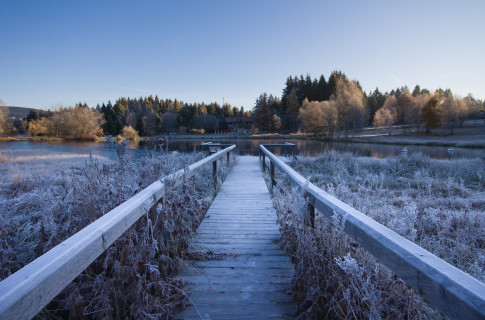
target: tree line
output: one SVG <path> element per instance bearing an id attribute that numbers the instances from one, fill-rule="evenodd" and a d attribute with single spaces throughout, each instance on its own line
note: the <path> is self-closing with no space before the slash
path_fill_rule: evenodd
<path id="1" fill-rule="evenodd" d="M 133 137 L 138 135 L 149 136 L 165 133 L 213 133 L 227 130 L 226 117 L 237 116 L 252 117 L 253 131 L 290 133 L 300 131 L 309 132 L 329 138 L 354 135 L 365 126 L 373 125 L 391 131 L 392 126 L 401 125 L 405 135 L 409 130 L 429 132 L 433 128 L 443 125 L 447 127 L 450 134 L 467 119 L 471 117 L 480 117 L 480 109 L 483 105 L 483 101 L 477 100 L 470 95 L 464 98 L 454 96 L 450 89 L 440 89 L 432 92 L 417 85 L 412 92 L 405 86 L 382 94 L 377 87 L 373 92 L 366 93 L 357 80 L 350 80 L 342 71 L 333 71 L 327 81 L 324 75 L 314 79 L 310 76 L 288 76 L 280 98 L 271 94 L 263 93 L 257 98 L 252 111 L 246 111 L 244 107 L 238 108 L 226 103 L 222 106 L 215 102 L 209 103 L 188 103 L 175 99 L 161 99 L 151 96 L 136 98 L 119 98 L 114 104 L 110 102 L 90 108 L 85 104 L 79 103 L 73 107 L 61 108 L 57 111 L 33 110 L 23 119 L 8 120 L 6 111 L 0 108 L 0 135 L 13 135 L 19 132 L 27 132 L 33 136 L 52 136 L 76 139 L 91 139 L 100 135 L 119 135 Z"/>
<path id="2" fill-rule="evenodd" d="M 471 117 L 480 117 L 480 109 L 484 102 L 475 99 L 470 95 L 464 98 L 455 97 L 449 88 L 444 90 L 440 88 L 433 93 L 417 85 L 412 92 L 405 86 L 385 93 L 380 92 L 378 88 L 368 93 L 364 92 L 359 82 L 355 80 L 349 80 L 342 71 L 333 71 L 327 81 L 323 75 L 313 80 L 309 74 L 305 77 L 289 76 L 286 81 L 281 98 L 263 93 L 257 98 L 253 112 L 254 125 L 261 131 L 272 131 L 295 132 L 299 130 L 325 135 L 329 139 L 342 136 L 347 138 L 350 134 L 354 134 L 365 126 L 373 125 L 384 128 L 390 128 L 394 125 L 401 125 L 405 134 L 410 130 L 429 132 L 431 128 L 436 128 L 442 124 L 446 125 L 451 135 L 456 125 L 462 125 L 464 120 Z"/>
<path id="3" fill-rule="evenodd" d="M 183 133 L 213 133 L 227 129 L 226 117 L 239 116 L 251 117 L 251 113 L 243 108 L 233 107 L 227 103 L 222 106 L 217 103 L 185 103 L 177 99 L 173 100 L 169 99 L 162 100 L 155 96 L 136 98 L 119 98 L 114 105 L 110 102 L 90 108 L 84 103 L 79 103 L 72 107 L 62 107 L 55 111 L 31 109 L 28 115 L 22 119 L 8 120 L 6 110 L 0 109 L 0 135 L 12 135 L 25 132 L 32 136 L 60 137 L 70 139 L 93 139 L 98 136 L 105 135 L 120 135 L 126 138 L 132 138 L 139 135 L 148 136 L 157 134 L 174 132 Z"/>
<path id="4" fill-rule="evenodd" d="M 162 133 L 177 132 L 181 133 L 192 132 L 200 133 L 207 132 L 212 133 L 228 129 L 224 118 L 234 116 L 251 116 L 250 112 L 244 110 L 244 107 L 238 108 L 226 103 L 222 106 L 215 102 L 207 104 L 203 103 L 185 103 L 179 100 L 161 99 L 151 96 L 145 97 L 141 97 L 137 99 L 125 98 L 121 98 L 116 101 L 114 105 L 109 102 L 95 108 L 102 113 L 106 122 L 103 126 L 105 134 L 116 135 L 120 134 L 124 127 L 133 127 L 140 135 L 149 136 Z"/>

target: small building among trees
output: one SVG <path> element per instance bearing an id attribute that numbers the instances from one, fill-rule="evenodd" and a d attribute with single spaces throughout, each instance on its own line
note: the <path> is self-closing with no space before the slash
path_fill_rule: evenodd
<path id="1" fill-rule="evenodd" d="M 246 116 L 236 116 L 232 117 L 226 117 L 225 120 L 226 123 L 229 131 L 232 132 L 243 133 L 250 132 L 253 124 L 253 122 L 251 118 Z"/>

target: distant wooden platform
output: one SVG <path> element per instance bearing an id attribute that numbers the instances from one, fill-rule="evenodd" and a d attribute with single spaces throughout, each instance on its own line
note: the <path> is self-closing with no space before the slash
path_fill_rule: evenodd
<path id="1" fill-rule="evenodd" d="M 229 174 L 198 230 L 196 237 L 192 241 L 190 251 L 201 252 L 208 260 L 190 260 L 190 266 L 180 274 L 180 277 L 190 282 L 185 289 L 189 294 L 195 305 L 175 315 L 175 319 L 239 319 L 291 319 L 295 306 L 292 302 L 292 296 L 287 294 L 294 270 L 291 261 L 274 241 L 280 235 L 271 198 L 262 175 L 257 157 L 239 157 L 237 164 Z M 221 260 L 212 260 L 218 256 Z"/>

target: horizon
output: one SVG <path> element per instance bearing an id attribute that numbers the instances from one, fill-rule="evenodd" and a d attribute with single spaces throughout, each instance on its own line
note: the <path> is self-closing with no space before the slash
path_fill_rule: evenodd
<path id="1" fill-rule="evenodd" d="M 177 99 L 189 103 L 225 103 L 251 110 L 258 96 L 264 92 L 280 97 L 287 77 L 310 74 L 313 79 L 324 74 L 326 81 L 333 70 L 343 71 L 350 80 L 358 80 L 367 94 L 378 88 L 383 93 L 405 86 L 411 90 L 418 85 L 431 91 L 450 88 L 455 95 L 464 97 L 471 93 L 477 99 L 485 99 L 485 80 L 479 76 L 485 72 L 483 60 L 485 25 L 481 16 L 485 3 L 477 1 L 451 2 L 423 2 L 390 3 L 382 1 L 329 4 L 316 1 L 293 2 L 272 0 L 260 3 L 255 1 L 221 3 L 216 1 L 176 3 L 149 1 L 134 5 L 127 2 L 102 2 L 65 3 L 60 1 L 46 3 L 28 2 L 3 2 L 0 6 L 0 41 L 5 49 L 0 51 L 0 98 L 8 106 L 54 110 L 59 106 L 72 106 L 79 102 L 95 107 L 122 97 L 138 98 L 152 95 L 164 99 Z"/>

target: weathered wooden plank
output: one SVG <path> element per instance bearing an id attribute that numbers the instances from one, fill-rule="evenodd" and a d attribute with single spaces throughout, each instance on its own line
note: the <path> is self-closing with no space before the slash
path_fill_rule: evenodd
<path id="1" fill-rule="evenodd" d="M 280 255 L 282 250 L 278 247 L 274 248 L 264 248 L 242 247 L 235 247 L 231 248 L 229 253 L 229 249 L 225 248 L 218 247 L 215 245 L 209 250 L 214 253 L 218 254 L 241 255 Z M 206 250 L 208 248 L 200 248 Z"/>
<path id="2" fill-rule="evenodd" d="M 221 319 L 287 319 L 291 318 L 294 307 L 293 303 L 267 302 L 265 303 L 259 303 L 255 304 L 253 303 L 245 304 L 241 303 L 233 304 L 205 304 L 197 305 L 197 310 L 194 308 L 189 308 L 183 316 L 179 315 L 174 318 L 177 319 L 196 319 L 201 320 L 200 316 L 204 319 L 212 319 L 210 320 Z"/>
<path id="3" fill-rule="evenodd" d="M 485 319 L 485 284 L 451 265 L 417 245 L 401 236 L 315 186 L 262 146 L 260 146 L 261 150 L 270 160 L 280 170 L 288 177 L 291 183 L 301 188 L 305 188 L 309 203 L 328 217 L 338 214 L 344 222 L 344 231 L 367 250 L 389 267 L 396 274 L 425 298 L 449 317 L 455 319 Z"/>
<path id="4" fill-rule="evenodd" d="M 236 278 L 241 276 L 245 277 L 247 281 L 258 281 L 270 278 L 291 278 L 294 273 L 294 269 L 290 267 L 290 268 L 276 270 L 264 268 L 239 268 L 236 270 L 230 266 L 225 268 L 193 268 L 187 269 L 178 277 L 188 280 L 199 278 L 214 281 L 220 283 L 221 279 L 225 281 L 232 276 Z M 250 278 L 255 275 L 259 276 L 254 280 Z"/>
<path id="5" fill-rule="evenodd" d="M 233 235 L 235 234 L 221 235 L 221 234 L 217 236 L 214 235 L 209 233 L 204 233 L 199 235 L 198 235 L 197 239 L 222 239 L 226 238 L 237 239 L 265 239 L 273 241 L 275 241 L 279 238 L 279 234 L 274 233 L 272 234 L 241 234 Z"/>
<path id="6" fill-rule="evenodd" d="M 274 292 L 281 292 L 290 288 L 289 283 L 272 283 L 269 281 L 265 283 L 255 283 L 257 284 L 245 283 L 239 284 L 218 282 L 214 283 L 210 286 L 191 284 L 189 283 L 186 287 L 186 292 L 230 292 L 234 293 L 241 292 L 265 292 L 269 293 Z M 212 302 L 217 304 L 217 301 Z M 194 302 L 199 305 L 197 301 Z M 183 314 L 183 312 L 180 313 Z"/>
<path id="7" fill-rule="evenodd" d="M 289 285 L 291 282 L 291 277 L 280 277 L 271 275 L 267 275 L 264 280 L 252 280 L 252 278 L 258 277 L 259 279 L 259 274 L 245 275 L 229 276 L 225 278 L 220 277 L 216 279 L 211 280 L 204 276 L 187 276 L 183 279 L 190 281 L 190 286 L 204 286 L 209 287 L 213 285 L 236 285 L 240 287 L 243 285 L 247 286 L 248 285 L 257 286 L 255 287 L 262 286 L 267 284 L 271 285 L 276 284 L 285 284 Z"/>
<path id="8" fill-rule="evenodd" d="M 276 291 L 272 292 L 239 292 L 235 293 L 203 292 L 195 292 L 191 294 L 191 298 L 198 301 L 199 304 L 203 304 L 212 303 L 213 301 L 217 301 L 219 305 L 232 304 L 236 301 L 244 301 L 244 303 L 254 304 L 258 304 L 270 302 L 285 302 L 289 303 L 293 302 L 293 297 L 285 291 Z"/>
<path id="9" fill-rule="evenodd" d="M 236 166 L 227 178 L 200 226 L 196 235 L 190 245 L 191 250 L 203 252 L 228 254 L 220 260 L 192 261 L 189 267 L 179 275 L 189 282 L 185 289 L 192 293 L 191 298 L 198 308 L 190 307 L 176 315 L 176 319 L 200 318 L 197 312 L 198 309 L 204 319 L 267 319 L 290 318 L 294 308 L 291 297 L 287 295 L 294 270 L 290 258 L 284 255 L 277 240 L 280 236 L 279 228 L 276 221 L 276 216 L 268 190 L 262 176 L 256 157 L 240 157 Z"/>

